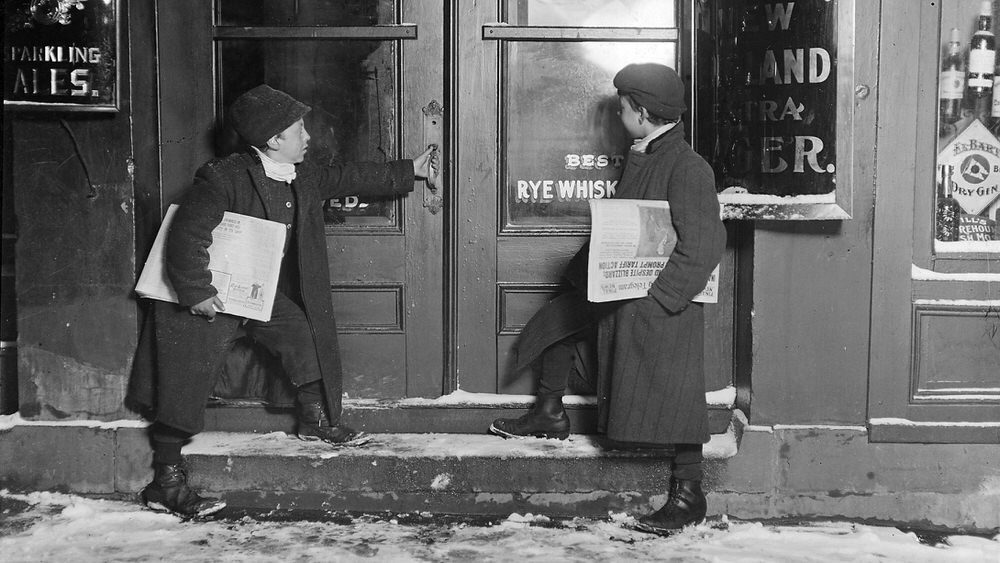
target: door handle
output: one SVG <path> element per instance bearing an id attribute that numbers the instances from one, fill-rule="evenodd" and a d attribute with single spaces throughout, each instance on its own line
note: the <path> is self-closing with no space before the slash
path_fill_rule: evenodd
<path id="1" fill-rule="evenodd" d="M 431 175 L 427 178 L 423 192 L 423 206 L 433 214 L 437 214 L 443 206 L 443 199 L 439 192 L 439 188 L 442 184 L 443 154 L 442 138 L 443 124 L 443 107 L 436 100 L 432 100 L 428 105 L 422 108 L 423 118 L 423 146 L 436 145 L 438 154 L 438 167 L 431 169 Z"/>

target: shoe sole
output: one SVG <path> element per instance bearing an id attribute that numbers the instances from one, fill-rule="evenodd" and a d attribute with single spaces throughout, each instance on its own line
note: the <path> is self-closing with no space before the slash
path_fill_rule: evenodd
<path id="1" fill-rule="evenodd" d="M 522 435 L 514 434 L 501 430 L 491 423 L 489 431 L 494 434 L 505 438 L 521 439 L 534 438 L 555 439 L 564 440 L 568 438 L 570 432 L 561 433 L 537 433 L 529 435 Z"/>
<path id="2" fill-rule="evenodd" d="M 364 445 L 370 442 L 373 438 L 372 436 L 365 433 L 361 433 L 351 439 L 343 442 L 331 442 L 323 439 L 317 436 L 305 435 L 297 435 L 297 438 L 302 441 L 311 442 L 319 441 L 335 447 L 356 447 Z"/>
<path id="3" fill-rule="evenodd" d="M 695 526 L 703 523 L 707 520 L 703 518 L 685 525 L 680 528 L 660 528 L 640 522 L 627 526 L 628 528 L 645 533 L 649 533 L 661 536 L 666 537 L 676 534 L 691 526 Z"/>
<path id="4" fill-rule="evenodd" d="M 146 507 L 156 512 L 168 513 L 183 518 L 200 518 L 214 514 L 225 508 L 228 505 L 223 501 L 218 501 L 218 502 L 193 514 L 186 514 L 175 511 L 157 502 L 146 502 Z"/>

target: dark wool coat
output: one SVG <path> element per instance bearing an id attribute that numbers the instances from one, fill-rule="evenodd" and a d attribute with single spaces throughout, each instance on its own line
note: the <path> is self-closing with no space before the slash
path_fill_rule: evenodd
<path id="1" fill-rule="evenodd" d="M 153 409 L 157 421 L 192 434 L 203 429 L 205 407 L 229 346 L 243 319 L 222 313 L 212 322 L 189 313 L 189 307 L 217 294 L 210 282 L 208 247 L 211 243 L 211 231 L 220 223 L 226 211 L 267 219 L 277 214 L 261 191 L 268 181 L 257 153 L 247 152 L 210 161 L 197 171 L 193 187 L 183 195 L 169 233 L 166 250 L 167 271 L 179 299 L 179 304 L 157 302 L 143 332 L 130 387 L 130 402 Z M 297 257 L 301 303 L 310 324 L 331 412 L 339 414 L 342 391 L 342 373 L 330 291 L 330 277 L 322 208 L 324 200 L 347 195 L 390 196 L 411 192 L 414 182 L 412 159 L 381 164 L 361 163 L 323 167 L 307 162 L 297 165 L 297 176 L 291 185 L 296 205 L 294 248 L 290 249 L 285 259 Z"/>
<path id="2" fill-rule="evenodd" d="M 598 322 L 598 383 L 599 427 L 611 440 L 640 444 L 706 443 L 709 439 L 704 368 L 704 305 L 690 302 L 704 287 L 712 271 L 719 262 L 726 244 L 726 232 L 721 219 L 713 172 L 707 162 L 690 148 L 683 138 L 683 127 L 679 125 L 650 143 L 646 153 L 630 152 L 614 198 L 668 200 L 677 243 L 665 267 L 650 289 L 647 297 L 626 302 Z"/>

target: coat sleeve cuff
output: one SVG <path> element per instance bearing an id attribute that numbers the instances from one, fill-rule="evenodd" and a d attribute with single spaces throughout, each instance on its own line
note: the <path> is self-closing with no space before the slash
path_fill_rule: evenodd
<path id="1" fill-rule="evenodd" d="M 207 287 L 209 288 L 194 290 L 189 290 L 182 292 L 178 292 L 178 304 L 184 307 L 190 307 L 204 301 L 217 295 L 218 291 L 212 286 Z"/>
<path id="2" fill-rule="evenodd" d="M 671 313 L 677 313 L 685 309 L 689 305 L 690 301 L 675 293 L 668 293 L 655 284 L 650 287 L 648 295 L 656 301 L 666 310 Z"/>
<path id="3" fill-rule="evenodd" d="M 414 167 L 412 159 L 403 159 L 390 162 L 393 180 L 393 190 L 399 194 L 405 194 L 413 191 L 416 178 L 414 174 Z"/>

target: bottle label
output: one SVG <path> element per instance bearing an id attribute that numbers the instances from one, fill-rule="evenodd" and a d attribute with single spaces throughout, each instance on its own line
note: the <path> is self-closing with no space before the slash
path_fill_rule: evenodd
<path id="1" fill-rule="evenodd" d="M 992 76 L 996 63 L 996 51 L 991 49 L 972 49 L 969 54 L 969 64 L 968 68 L 969 76 L 969 87 L 991 87 L 993 82 L 989 79 L 983 77 Z"/>
<path id="2" fill-rule="evenodd" d="M 968 88 L 982 88 L 986 89 L 991 88 L 993 83 L 992 79 L 992 75 L 977 77 L 970 75 L 968 81 Z"/>
<path id="3" fill-rule="evenodd" d="M 1000 118 L 1000 76 L 995 75 L 993 81 L 993 92 L 991 112 L 991 118 Z"/>
<path id="4" fill-rule="evenodd" d="M 940 99 L 962 99 L 964 95 L 965 83 L 965 74 L 959 70 L 949 70 L 940 72 L 940 90 L 939 95 Z"/>

